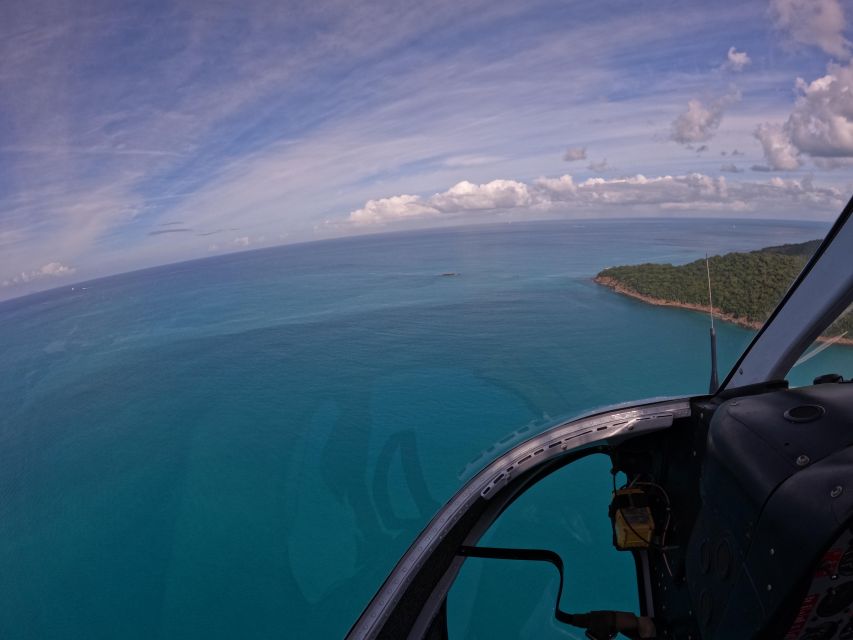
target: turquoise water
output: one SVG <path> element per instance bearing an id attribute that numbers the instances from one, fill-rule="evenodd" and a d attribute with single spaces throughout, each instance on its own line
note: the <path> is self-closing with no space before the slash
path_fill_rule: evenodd
<path id="1" fill-rule="evenodd" d="M 536 430 L 558 419 L 610 403 L 661 395 L 701 393 L 708 387 L 707 318 L 694 312 L 649 307 L 592 284 L 590 278 L 604 266 L 645 261 L 684 262 L 711 254 L 821 237 L 825 224 L 643 220 L 635 221 L 531 223 L 364 237 L 243 253 L 116 276 L 0 303 L 0 638 L 198 638 L 341 637 L 430 515 L 473 473 L 481 452 L 517 429 Z M 563 553 L 568 567 L 566 609 L 636 608 L 631 559 L 611 550 L 606 508 L 610 483 L 608 460 L 591 458 L 545 481 L 513 506 L 486 537 L 490 543 L 548 546 Z M 454 637 L 574 637 L 550 619 L 556 582 L 549 568 L 476 560 L 468 563 L 448 602 Z M 724 325 L 719 328 L 722 369 L 733 362 L 752 334 Z M 839 351 L 835 346 L 804 365 L 804 375 L 820 371 Z"/>

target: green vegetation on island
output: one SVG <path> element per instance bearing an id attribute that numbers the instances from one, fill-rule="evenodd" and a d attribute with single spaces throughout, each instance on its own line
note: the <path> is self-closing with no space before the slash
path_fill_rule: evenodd
<path id="1" fill-rule="evenodd" d="M 819 239 L 803 243 L 774 246 L 750 252 L 737 252 L 709 258 L 713 297 L 714 311 L 721 319 L 741 325 L 756 328 L 763 324 L 819 245 Z M 631 296 L 652 304 L 680 307 L 708 312 L 708 286 L 705 260 L 701 259 L 684 265 L 658 264 L 651 263 L 629 266 L 611 267 L 600 272 L 595 278 L 595 282 L 609 287 L 620 293 Z M 846 331 L 853 333 L 853 314 L 847 314 L 838 320 L 824 335 L 835 336 Z"/>

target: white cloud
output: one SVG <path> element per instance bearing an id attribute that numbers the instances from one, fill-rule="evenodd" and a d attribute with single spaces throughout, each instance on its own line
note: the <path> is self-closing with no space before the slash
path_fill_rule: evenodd
<path id="1" fill-rule="evenodd" d="M 52 277 L 69 275 L 74 273 L 75 269 L 57 262 L 52 262 L 43 266 L 38 272 L 40 276 L 54 276 Z"/>
<path id="2" fill-rule="evenodd" d="M 349 222 L 357 224 L 380 224 L 404 220 L 439 216 L 443 214 L 457 214 L 462 212 L 511 209 L 535 204 L 527 185 L 518 181 L 497 179 L 484 184 L 476 184 L 466 181 L 459 182 L 448 190 L 434 195 L 426 200 L 414 195 L 401 195 L 367 201 L 364 207 L 351 212 L 348 218 Z"/>
<path id="3" fill-rule="evenodd" d="M 580 208 L 598 205 L 631 207 L 653 205 L 663 210 L 711 210 L 746 211 L 774 205 L 806 202 L 821 206 L 838 207 L 843 204 L 841 193 L 835 188 L 817 187 L 807 178 L 800 180 L 785 180 L 774 178 L 768 182 L 729 182 L 723 176 L 715 177 L 697 173 L 687 175 L 648 177 L 641 175 L 614 179 L 592 178 L 577 185 L 576 203 Z"/>
<path id="4" fill-rule="evenodd" d="M 759 126 L 754 133 L 762 145 L 767 162 L 773 168 L 779 170 L 793 170 L 802 165 L 802 154 L 811 157 L 820 168 L 832 168 L 846 165 L 853 156 L 853 61 L 845 65 L 830 63 L 827 74 L 809 83 L 799 77 L 796 82 L 796 88 L 799 94 L 792 111 L 784 125 L 766 123 Z"/>
<path id="5" fill-rule="evenodd" d="M 498 179 L 479 185 L 464 181 L 458 183 L 445 192 L 434 195 L 429 200 L 429 205 L 436 210 L 443 212 L 453 211 L 507 209 L 530 205 L 533 201 L 526 185 L 518 181 Z"/>
<path id="6" fill-rule="evenodd" d="M 2 287 L 8 287 L 23 284 L 46 278 L 63 277 L 71 275 L 77 270 L 59 262 L 50 262 L 35 270 L 25 272 L 21 272 L 2 281 Z"/>
<path id="7" fill-rule="evenodd" d="M 688 102 L 687 112 L 680 114 L 672 124 L 671 139 L 682 144 L 706 140 L 710 138 L 714 130 L 718 127 L 721 117 L 721 111 L 709 108 L 697 99 L 693 99 Z"/>
<path id="8" fill-rule="evenodd" d="M 802 44 L 817 46 L 830 55 L 842 59 L 850 58 L 852 44 L 844 36 L 846 21 L 840 0 L 771 0 L 771 10 L 777 27 L 787 32 L 793 41 Z"/>
<path id="9" fill-rule="evenodd" d="M 792 143 L 784 127 L 776 124 L 765 123 L 757 127 L 754 134 L 761 144 L 763 149 L 765 158 L 772 169 L 779 170 L 794 170 L 800 167 L 802 162 L 799 156 L 799 152 Z"/>
<path id="10" fill-rule="evenodd" d="M 746 52 L 738 52 L 733 45 L 729 49 L 727 55 L 727 59 L 723 66 L 726 68 L 736 72 L 742 71 L 747 66 L 751 63 L 751 59 Z"/>
<path id="11" fill-rule="evenodd" d="M 571 162 L 576 161 L 583 160 L 587 158 L 586 149 L 585 147 L 571 147 L 566 150 L 563 156 L 563 160 L 567 162 Z"/>
<path id="12" fill-rule="evenodd" d="M 539 178 L 534 182 L 534 186 L 540 191 L 547 193 L 551 201 L 558 201 L 570 199 L 577 193 L 577 187 L 571 175 L 566 174 L 558 178 Z"/>
<path id="13" fill-rule="evenodd" d="M 237 246 L 246 247 L 251 244 L 250 238 L 247 236 L 243 236 L 241 237 L 237 237 L 233 239 L 233 244 Z"/>
<path id="14" fill-rule="evenodd" d="M 613 212 L 615 208 L 646 210 L 651 207 L 657 210 L 738 211 L 750 211 L 763 208 L 776 210 L 795 205 L 800 212 L 802 203 L 828 209 L 843 206 L 841 191 L 832 187 L 816 187 L 809 178 L 798 180 L 786 180 L 776 177 L 766 182 L 728 182 L 725 177 L 693 173 L 688 175 L 648 177 L 641 175 L 610 179 L 595 177 L 578 183 L 568 174 L 555 178 L 539 178 L 529 185 L 511 180 L 497 180 L 481 185 L 463 182 L 445 192 L 424 200 L 414 196 L 398 196 L 370 202 L 364 208 L 350 213 L 350 223 L 367 224 L 383 223 L 439 216 L 454 216 L 477 211 L 516 210 L 523 216 L 532 211 L 541 212 L 585 213 L 600 211 Z M 369 204 L 385 202 L 380 214 L 369 216 L 363 213 Z"/>
<path id="15" fill-rule="evenodd" d="M 816 157 L 853 157 L 853 60 L 847 66 L 830 64 L 826 75 L 810 83 L 798 78 L 797 87 L 800 93 L 793 111 L 786 124 L 786 128 L 794 145 L 803 152 Z"/>
<path id="16" fill-rule="evenodd" d="M 672 122 L 670 138 L 681 144 L 687 144 L 707 141 L 711 139 L 720 125 L 724 110 L 740 99 L 740 93 L 736 90 L 732 90 L 727 94 L 713 101 L 707 105 L 698 99 L 689 100 L 687 110 L 681 114 Z"/>
<path id="17" fill-rule="evenodd" d="M 408 218 L 419 218 L 438 214 L 437 210 L 423 203 L 418 195 L 401 195 L 367 201 L 363 208 L 350 212 L 349 221 L 358 224 L 372 224 L 396 221 Z"/>
<path id="18" fill-rule="evenodd" d="M 708 201 L 719 202 L 727 197 L 727 186 L 724 177 L 715 178 L 702 174 L 694 173 L 681 176 L 673 176 L 647 177 L 640 174 L 631 177 L 611 179 L 591 178 L 578 185 L 578 194 L 582 202 L 612 205 L 630 205 L 651 204 L 664 206 Z"/>

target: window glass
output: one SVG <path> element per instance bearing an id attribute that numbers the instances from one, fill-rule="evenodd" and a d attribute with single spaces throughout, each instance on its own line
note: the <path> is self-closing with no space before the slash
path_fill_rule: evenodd
<path id="1" fill-rule="evenodd" d="M 808 349 L 802 354 L 788 374 L 789 383 L 794 386 L 803 386 L 811 384 L 822 376 L 829 376 L 822 379 L 835 379 L 834 373 L 846 380 L 853 378 L 853 304 L 843 312 L 836 319 Z"/>
<path id="2" fill-rule="evenodd" d="M 503 513 L 478 544 L 484 546 L 549 549 L 558 553 L 565 563 L 565 582 L 560 607 L 565 611 L 579 613 L 594 610 L 619 610 L 640 613 L 633 556 L 628 552 L 619 552 L 613 547 L 611 522 L 608 511 L 613 484 L 609 458 L 602 454 L 593 454 L 557 471 L 528 490 Z M 468 558 L 465 562 L 459 576 L 448 597 L 448 617 L 450 638 L 583 638 L 583 632 L 558 622 L 553 616 L 559 580 L 557 570 L 548 563 Z"/>

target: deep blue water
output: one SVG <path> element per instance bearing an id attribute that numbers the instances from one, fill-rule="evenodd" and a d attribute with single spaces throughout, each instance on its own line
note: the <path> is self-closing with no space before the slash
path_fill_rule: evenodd
<path id="1" fill-rule="evenodd" d="M 604 266 L 645 261 L 686 262 L 704 255 L 821 237 L 827 225 L 797 223 L 643 220 L 520 224 L 374 236 L 261 250 L 126 274 L 0 303 L 0 638 L 245 638 L 342 636 L 418 531 L 445 500 L 477 469 L 468 462 L 518 428 L 539 429 L 555 420 L 610 403 L 654 396 L 705 393 L 708 379 L 707 316 L 687 311 L 649 307 L 592 284 L 591 277 Z M 512 506 L 486 538 L 489 543 L 551 547 L 567 559 L 568 581 L 564 609 L 637 608 L 631 559 L 612 550 L 606 507 L 610 491 L 609 461 L 591 458 L 547 479 Z M 550 619 L 557 579 L 548 568 L 471 559 L 448 601 L 453 637 L 577 637 Z M 719 328 L 722 370 L 732 363 L 751 338 L 750 331 L 724 325 Z M 840 350 L 834 346 L 802 366 L 806 378 L 832 365 Z"/>

